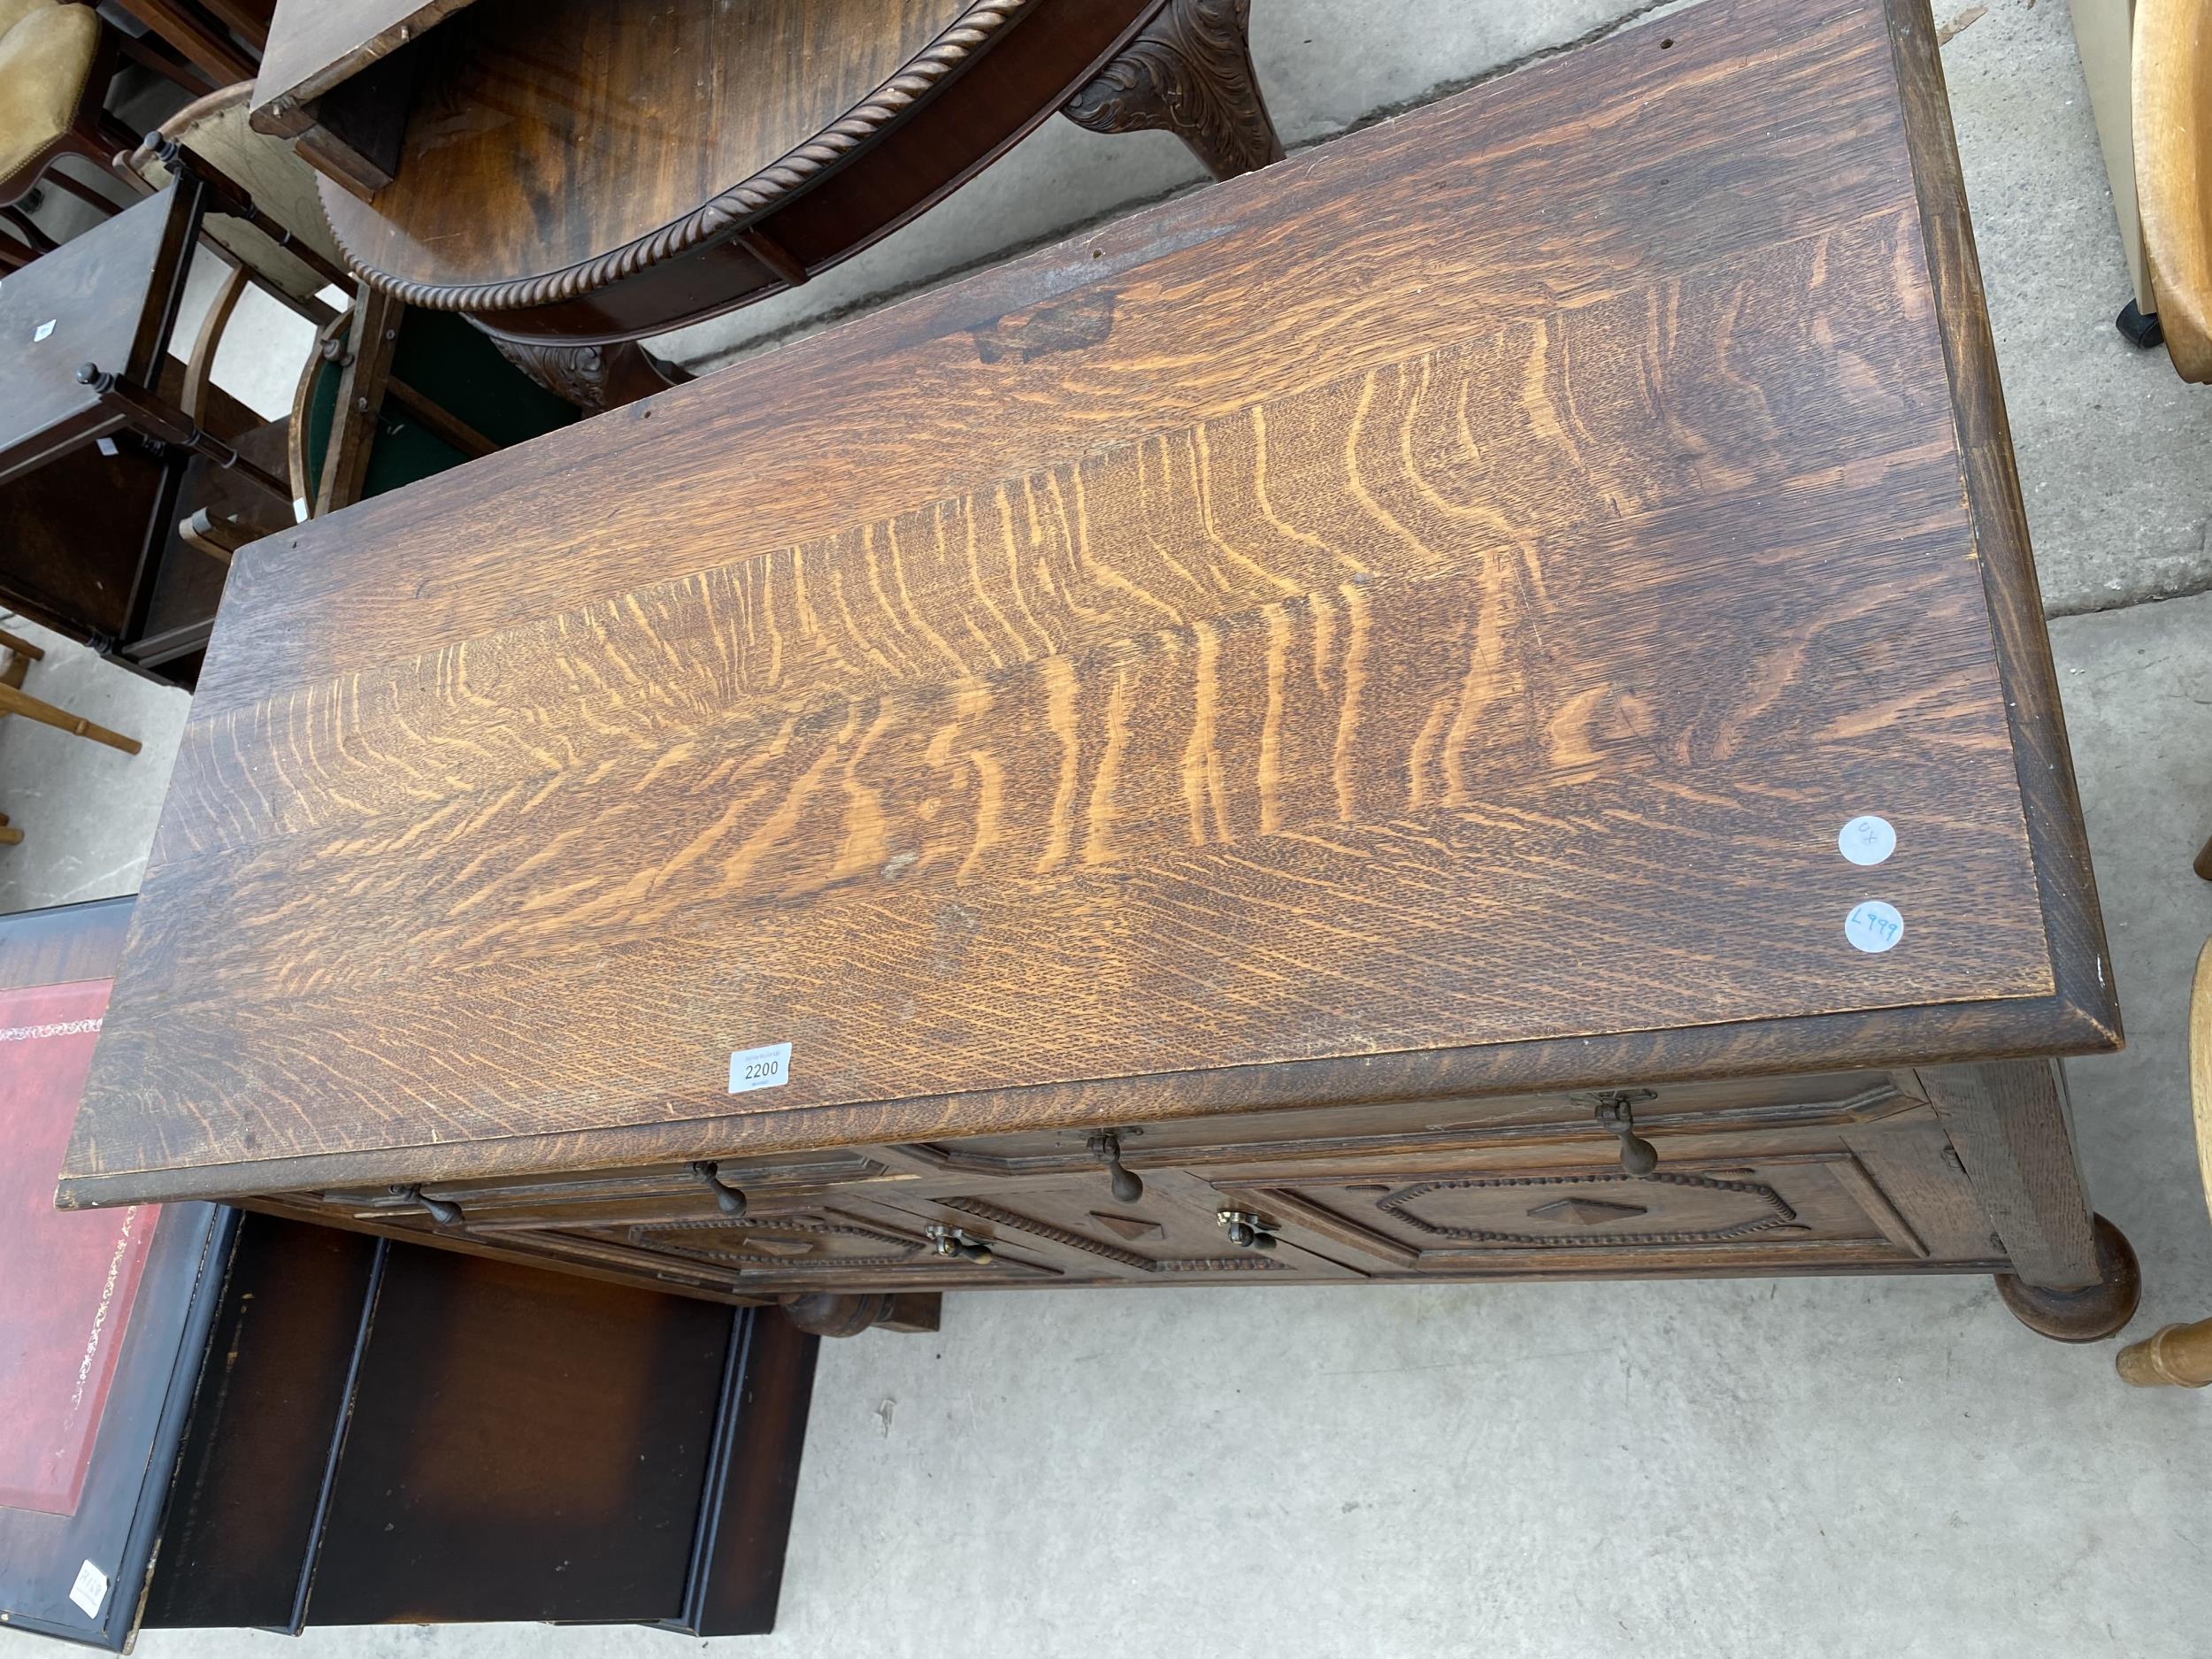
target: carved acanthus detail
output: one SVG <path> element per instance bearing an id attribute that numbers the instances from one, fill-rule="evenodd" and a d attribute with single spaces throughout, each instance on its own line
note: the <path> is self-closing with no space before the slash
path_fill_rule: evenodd
<path id="1" fill-rule="evenodd" d="M 1179 136 L 1215 176 L 1222 180 L 1280 161 L 1285 154 L 1259 91 L 1246 36 L 1250 0 L 1171 0 L 1130 43 L 1063 107 L 1070 119 L 1102 134 L 1165 129 Z"/>

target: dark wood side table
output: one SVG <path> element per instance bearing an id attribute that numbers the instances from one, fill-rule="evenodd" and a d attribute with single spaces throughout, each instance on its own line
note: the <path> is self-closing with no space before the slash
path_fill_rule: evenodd
<path id="1" fill-rule="evenodd" d="M 666 383 L 632 341 L 710 317 L 801 282 L 872 243 L 960 185 L 1057 109 L 1103 132 L 1156 126 L 1179 133 L 1218 177 L 1264 165 L 1282 153 L 1255 85 L 1244 36 L 1248 0 L 819 0 L 812 5 L 668 6 L 658 0 L 284 0 L 256 91 L 256 127 L 288 134 L 330 175 L 323 199 L 340 244 L 369 282 L 415 306 L 468 312 L 555 389 L 590 407 L 626 401 Z"/>
<path id="2" fill-rule="evenodd" d="M 206 214 L 250 202 L 219 191 L 202 178 L 184 178 L 42 257 L 0 282 L 0 591 L 10 606 L 137 671 L 166 679 L 204 649 L 223 567 L 179 541 L 176 521 L 199 505 L 280 524 L 292 518 L 290 489 L 275 473 L 282 465 L 283 435 L 212 386 L 191 396 L 213 414 L 206 426 L 180 408 L 187 374 L 167 353 L 200 226 Z"/>
<path id="3" fill-rule="evenodd" d="M 833 1294 L 849 1326 L 901 1289 L 1811 1272 L 1993 1273 L 2037 1330 L 2079 1340 L 2115 1331 L 2135 1303 L 2133 1261 L 2083 1195 L 2054 1056 L 2115 1048 L 2120 1028 L 1927 10 L 1916 0 L 1716 0 L 942 288 L 247 550 L 191 716 L 131 945 L 60 1188 L 67 1204 L 225 1195 L 273 1211 L 754 1302 Z"/>
<path id="4" fill-rule="evenodd" d="M 119 1651 L 141 1628 L 301 1628 L 312 1624 L 534 1620 L 642 1622 L 703 1636 L 772 1630 L 818 1341 L 778 1317 L 202 1204 L 144 1207 L 94 1217 L 42 1213 L 43 1168 L 64 1139 L 134 904 L 121 899 L 0 918 L 0 1397 L 10 1429 L 0 1447 L 0 1624 Z"/>

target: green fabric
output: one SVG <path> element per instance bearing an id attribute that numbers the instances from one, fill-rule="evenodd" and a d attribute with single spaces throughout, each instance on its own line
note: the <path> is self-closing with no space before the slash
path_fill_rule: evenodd
<path id="1" fill-rule="evenodd" d="M 541 388 L 504 359 L 484 334 L 458 315 L 411 309 L 406 312 L 395 353 L 393 375 L 495 443 L 512 445 L 579 419 L 582 411 Z M 365 497 L 380 495 L 463 464 L 468 457 L 426 432 L 388 396 L 378 422 L 363 490 Z M 342 369 L 327 363 L 319 370 L 307 411 L 307 454 L 311 476 L 319 476 L 332 428 Z"/>

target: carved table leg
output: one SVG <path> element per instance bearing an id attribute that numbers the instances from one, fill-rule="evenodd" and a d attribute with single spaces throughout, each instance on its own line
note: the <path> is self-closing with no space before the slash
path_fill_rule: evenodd
<path id="1" fill-rule="evenodd" d="M 1079 126 L 1104 134 L 1165 129 L 1179 136 L 1217 180 L 1230 178 L 1281 160 L 1285 154 L 1259 90 L 1248 44 L 1248 0 L 1167 0 L 1167 4 L 1105 67 L 1064 106 L 1064 112 Z"/>
<path id="2" fill-rule="evenodd" d="M 634 341 L 605 345 L 572 345 L 519 342 L 490 334 L 494 344 L 508 360 L 551 393 L 594 414 L 628 404 L 694 378 L 689 372 L 651 355 Z"/>
<path id="3" fill-rule="evenodd" d="M 824 1337 L 849 1337 L 875 1326 L 899 1332 L 933 1332 L 938 1329 L 941 1297 L 935 1294 L 847 1294 L 817 1293 L 787 1298 L 781 1305 L 786 1317 L 800 1331 Z"/>
<path id="4" fill-rule="evenodd" d="M 2131 1319 L 2140 1302 L 2142 1285 L 2138 1260 L 2125 1236 L 2101 1214 L 2092 1219 L 2098 1279 L 2081 1288 L 2058 1289 L 2032 1286 L 2013 1274 L 1996 1274 L 1995 1282 L 2007 1308 L 2029 1329 L 2055 1340 L 2076 1343 L 2096 1341 L 2117 1333 Z"/>

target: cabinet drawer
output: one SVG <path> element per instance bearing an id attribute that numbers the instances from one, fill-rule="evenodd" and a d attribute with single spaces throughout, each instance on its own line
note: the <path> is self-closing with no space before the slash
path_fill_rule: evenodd
<path id="1" fill-rule="evenodd" d="M 1217 1187 L 1225 1201 L 1246 1205 L 1286 1240 L 1317 1251 L 1352 1252 L 1380 1269 L 1405 1273 L 1520 1276 L 1559 1271 L 1655 1271 L 1700 1263 L 1703 1271 L 1725 1271 L 1731 1259 L 1746 1266 L 1901 1263 L 1927 1258 L 1927 1247 L 1853 1152 L 1839 1150 L 1737 1157 L 1671 1158 L 1652 1176 L 1633 1178 L 1617 1167 L 1582 1164 L 1495 1172 L 1325 1175 Z"/>
<path id="2" fill-rule="evenodd" d="M 719 1212 L 714 1187 L 687 1164 L 557 1175 L 424 1183 L 419 1188 L 393 1186 L 325 1192 L 320 1202 L 364 1219 L 385 1219 L 396 1213 L 423 1210 L 423 1198 L 458 1209 L 471 1229 L 497 1232 L 711 1218 Z M 887 1166 L 859 1150 L 838 1150 L 716 1162 L 716 1179 L 743 1191 L 750 1201 L 786 1208 L 814 1202 L 827 1192 L 893 1177 Z"/>
<path id="3" fill-rule="evenodd" d="M 1241 1282 L 1262 1279 L 1346 1279 L 1363 1276 L 1337 1259 L 1344 1252 L 1317 1253 L 1289 1242 L 1267 1250 L 1244 1248 L 1233 1241 L 1221 1217 L 1229 1207 L 1211 1186 L 1198 1179 L 1172 1171 L 1145 1177 L 1141 1195 L 1127 1200 L 1113 1197 L 1095 1177 L 1069 1181 L 1019 1181 L 932 1200 L 902 1198 L 899 1205 L 926 1221 L 962 1227 L 1007 1247 L 1043 1252 L 1069 1275 L 1103 1282 L 1194 1283 Z"/>
<path id="4" fill-rule="evenodd" d="M 854 1204 L 775 1215 L 749 1215 L 741 1221 L 724 1217 L 503 1234 L 507 1240 L 530 1248 L 651 1271 L 661 1277 L 710 1284 L 742 1295 L 774 1296 L 818 1291 L 928 1291 L 1002 1286 L 1060 1279 L 1064 1274 L 1047 1252 L 1025 1247 L 1024 1240 L 983 1240 L 990 1252 L 987 1262 L 943 1254 L 923 1218 L 874 1205 Z"/>
<path id="5" fill-rule="evenodd" d="M 1492 1155 L 1506 1160 L 1578 1156 L 1578 1147 L 1598 1151 L 1615 1143 L 1595 1117 L 1601 1098 L 1627 1096 L 1638 1126 L 1655 1139 L 1873 1122 L 1921 1104 L 1887 1071 L 1858 1071 L 1794 1077 L 1741 1079 L 1535 1095 L 1375 1102 L 1142 1124 L 1118 1128 L 1122 1161 L 1148 1177 L 1154 1169 L 1244 1170 L 1288 1167 L 1300 1162 L 1419 1153 Z M 1036 1175 L 1099 1168 L 1088 1128 L 964 1139 L 922 1148 L 949 1169 L 1002 1175 Z"/>

